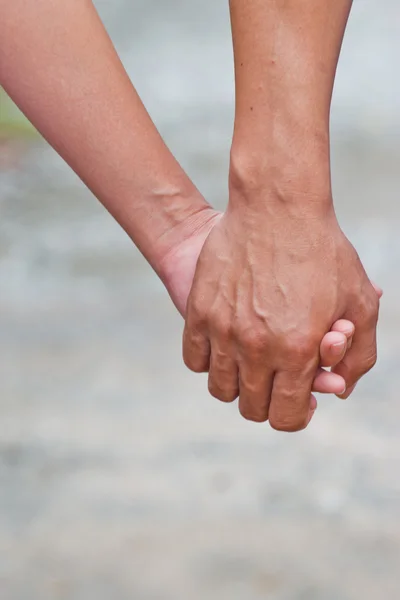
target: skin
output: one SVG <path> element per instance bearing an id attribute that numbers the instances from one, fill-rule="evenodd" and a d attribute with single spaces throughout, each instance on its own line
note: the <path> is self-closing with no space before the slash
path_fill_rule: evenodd
<path id="1" fill-rule="evenodd" d="M 248 179 L 238 177 L 231 168 L 231 200 L 227 213 L 222 215 L 210 207 L 166 147 L 132 85 L 90 0 L 35 0 L 0 0 L 0 82 L 16 103 L 48 141 L 76 172 L 133 240 L 162 280 L 179 312 L 188 319 L 185 334 L 185 361 L 194 370 L 208 370 L 206 352 L 192 341 L 197 330 L 196 309 L 203 294 L 207 302 L 205 309 L 207 324 L 213 326 L 211 298 L 214 294 L 225 320 L 232 312 L 237 297 L 242 297 L 241 316 L 248 336 L 257 341 L 268 317 L 275 336 L 281 338 L 274 357 L 278 363 L 283 360 L 284 345 L 280 342 L 287 333 L 290 344 L 289 362 L 296 357 L 296 368 L 303 369 L 305 350 L 303 337 L 292 339 L 291 335 L 298 323 L 293 315 L 293 301 L 299 308 L 307 281 L 317 297 L 303 314 L 299 331 L 303 334 L 311 323 L 311 307 L 319 313 L 320 289 L 316 284 L 312 269 L 333 267 L 331 274 L 334 283 L 339 279 L 334 261 L 324 263 L 310 262 L 303 252 L 298 258 L 295 244 L 304 249 L 304 228 L 309 229 L 309 218 L 302 218 L 288 205 L 289 223 L 298 222 L 299 237 L 285 240 L 283 258 L 278 251 L 277 229 L 266 223 L 268 215 L 275 224 L 278 216 L 270 208 L 264 209 L 265 187 L 258 195 L 260 199 L 258 209 L 254 190 L 245 202 Z M 348 348 L 354 336 L 354 326 L 350 319 L 334 319 L 328 291 L 338 292 L 332 285 L 324 295 L 332 320 L 321 318 L 313 332 L 317 353 L 305 366 L 308 379 L 307 413 L 303 425 L 308 423 L 317 406 L 310 390 L 338 394 L 344 391 L 345 381 L 341 373 Z M 237 336 L 229 340 L 227 349 L 218 350 L 222 338 L 204 335 L 204 345 L 218 349 L 211 355 L 210 390 L 222 400 L 233 399 L 232 373 L 238 375 L 238 366 L 232 357 L 229 375 L 224 366 L 224 356 L 232 356 L 238 345 Z M 251 344 L 244 347 L 251 371 L 241 373 L 254 391 L 264 370 L 264 379 L 270 379 L 270 356 L 265 352 L 256 354 Z M 322 372 L 321 366 L 336 366 L 339 373 Z M 320 238 L 313 229 L 315 251 L 320 250 Z M 305 278 L 293 277 L 293 269 L 300 269 Z M 299 380 L 291 378 L 293 392 L 299 388 Z M 244 416 L 250 417 L 243 408 L 243 386 L 240 407 Z M 195 284 L 186 310 L 195 272 Z M 266 400 L 259 395 L 259 409 Z M 326 233 L 322 224 L 318 230 L 320 235 Z M 327 241 L 327 247 L 335 250 L 335 245 Z M 266 289 L 271 297 L 264 303 Z M 288 227 L 288 237 L 293 234 L 293 228 Z M 239 80 L 238 90 L 245 89 Z"/>
<path id="2" fill-rule="evenodd" d="M 239 396 L 239 410 L 246 419 L 269 422 L 276 430 L 297 431 L 308 425 L 315 373 L 320 363 L 320 341 L 336 321 L 344 318 L 356 325 L 352 346 L 333 371 L 344 378 L 348 390 L 340 397 L 348 397 L 357 381 L 375 365 L 377 355 L 376 342 L 379 296 L 368 278 L 355 250 L 340 228 L 333 207 L 330 171 L 329 120 L 331 97 L 339 53 L 351 4 L 350 0 L 230 0 L 236 76 L 236 110 L 230 172 L 230 197 L 227 211 L 215 225 L 201 251 L 188 304 L 184 341 L 184 359 L 188 367 L 197 372 L 209 369 L 209 390 L 215 397 L 228 402 Z"/>

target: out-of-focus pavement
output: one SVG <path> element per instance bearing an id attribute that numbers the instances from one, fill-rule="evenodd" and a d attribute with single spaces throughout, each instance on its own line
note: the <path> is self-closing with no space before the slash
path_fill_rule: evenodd
<path id="1" fill-rule="evenodd" d="M 362 256 L 372 277 L 385 288 L 380 333 L 380 364 L 348 402 L 322 397 L 316 418 L 307 432 L 289 437 L 240 419 L 235 406 L 224 406 L 206 395 L 206 378 L 187 373 L 180 359 L 181 322 L 159 282 L 129 241 L 51 149 L 39 141 L 26 147 L 7 145 L 8 167 L 0 175 L 0 597 L 5 600 L 261 600 L 397 600 L 400 595 L 400 407 L 398 402 L 400 341 L 399 234 L 400 83 L 392 80 L 398 71 L 400 10 L 395 0 L 382 6 L 369 0 L 356 4 L 345 45 L 335 96 L 333 123 L 334 190 L 341 222 Z M 98 4 L 130 74 L 164 136 L 207 197 L 221 208 L 226 200 L 227 165 L 233 112 L 233 81 L 227 5 L 210 1 L 107 1 Z"/>

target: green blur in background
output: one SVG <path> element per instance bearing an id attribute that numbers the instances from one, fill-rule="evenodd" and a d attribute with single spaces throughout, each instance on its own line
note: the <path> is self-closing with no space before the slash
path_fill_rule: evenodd
<path id="1" fill-rule="evenodd" d="M 33 136 L 37 134 L 36 130 L 34 128 L 0 87 L 0 136 L 9 138 L 18 137 L 18 138 L 23 137 L 24 138 Z"/>

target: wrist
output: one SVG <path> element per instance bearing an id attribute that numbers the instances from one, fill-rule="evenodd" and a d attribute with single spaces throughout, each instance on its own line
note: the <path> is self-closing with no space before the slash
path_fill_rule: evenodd
<path id="1" fill-rule="evenodd" d="M 146 251 L 141 248 L 143 253 L 159 277 L 164 281 L 164 275 L 168 268 L 169 261 L 185 243 L 207 224 L 215 216 L 216 212 L 204 199 L 197 189 L 193 189 L 189 195 L 174 195 L 164 206 L 157 216 L 158 224 L 158 230 L 152 239 L 148 239 Z"/>
<path id="2" fill-rule="evenodd" d="M 254 143 L 252 147 L 247 143 L 240 143 L 235 139 L 231 147 L 229 178 L 230 202 L 240 201 L 250 205 L 255 203 L 264 202 L 277 207 L 290 204 L 301 206 L 308 205 L 322 208 L 332 206 L 332 196 L 330 167 L 329 144 L 322 144 L 312 150 L 296 150 L 294 145 L 289 142 L 282 142 L 274 147 L 268 146 L 263 147 Z"/>

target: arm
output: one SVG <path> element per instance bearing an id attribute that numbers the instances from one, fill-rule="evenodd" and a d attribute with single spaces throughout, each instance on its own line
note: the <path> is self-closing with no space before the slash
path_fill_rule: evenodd
<path id="1" fill-rule="evenodd" d="M 90 0 L 37 0 L 33 3 L 27 0 L 0 0 L 0 82 L 31 121 L 76 172 L 129 234 L 162 279 L 178 309 L 183 315 L 199 254 L 210 232 L 221 217 L 205 201 L 167 149 L 129 80 Z M 322 342 L 321 353 L 324 364 L 331 365 L 338 360 L 338 354 L 330 350 L 339 344 L 339 355 L 346 352 L 346 334 L 352 336 L 352 324 L 340 323 Z M 315 390 L 323 392 L 340 391 L 343 378 L 320 372 L 315 381 Z"/>
<path id="2" fill-rule="evenodd" d="M 316 208 L 312 203 L 331 205 L 329 139 L 329 122 L 331 98 L 338 59 L 352 0 L 339 0 L 332 2 L 324 0 L 230 0 L 235 62 L 236 86 L 236 106 L 235 129 L 232 147 L 231 176 L 233 187 L 256 185 L 273 188 L 287 198 L 290 191 L 295 195 L 304 195 L 303 201 L 298 198 L 298 208 L 306 210 Z"/>
<path id="3" fill-rule="evenodd" d="M 169 152 L 134 89 L 90 0 L 12 0 L 0 0 L 0 82 L 16 103 L 50 143 L 77 173 L 131 237 L 159 275 L 163 276 L 164 259 L 176 245 L 207 224 L 215 214 Z M 185 302 L 180 298 L 176 300 L 182 312 Z"/>
<path id="4" fill-rule="evenodd" d="M 353 346 L 336 370 L 345 378 L 349 392 L 358 378 L 372 367 L 376 359 L 376 327 L 378 311 L 378 298 L 353 248 L 340 229 L 334 212 L 331 193 L 329 146 L 329 118 L 331 97 L 338 57 L 351 4 L 349 0 L 230 0 L 236 76 L 236 110 L 230 173 L 230 199 L 227 212 L 211 233 L 201 253 L 189 302 L 185 333 L 184 352 L 187 365 L 194 370 L 202 370 L 210 363 L 209 387 L 214 396 L 229 401 L 239 394 L 239 407 L 244 417 L 257 421 L 269 420 L 274 428 L 291 431 L 303 428 L 308 421 L 312 383 L 319 361 L 319 341 L 337 319 L 346 318 L 355 323 L 356 331 Z"/>

